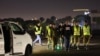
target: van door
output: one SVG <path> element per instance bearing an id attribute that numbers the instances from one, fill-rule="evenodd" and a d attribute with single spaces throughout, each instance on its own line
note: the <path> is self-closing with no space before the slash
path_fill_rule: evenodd
<path id="1" fill-rule="evenodd" d="M 13 40 L 13 52 L 16 53 L 21 53 L 23 48 L 22 49 L 23 44 L 22 43 L 24 39 L 23 38 L 24 33 L 22 29 L 21 30 L 21 26 L 20 28 L 17 24 L 13 23 L 11 23 L 10 25 L 12 30 Z"/>
<path id="2" fill-rule="evenodd" d="M 3 32 L 1 24 L 0 25 L 0 55 L 5 53 L 4 48 L 4 39 Z"/>

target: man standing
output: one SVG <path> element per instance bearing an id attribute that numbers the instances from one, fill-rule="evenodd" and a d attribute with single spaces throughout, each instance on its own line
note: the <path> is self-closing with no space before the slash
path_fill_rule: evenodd
<path id="1" fill-rule="evenodd" d="M 63 32 L 65 32 L 63 34 L 64 38 L 65 50 L 68 51 L 69 51 L 70 45 L 70 38 L 72 34 L 72 26 L 71 26 L 69 21 L 66 21 L 65 25 L 64 26 Z"/>
<path id="2" fill-rule="evenodd" d="M 59 37 L 58 30 L 57 26 L 54 24 L 53 23 L 52 32 L 52 36 L 53 44 L 52 47 L 54 51 L 55 49 L 55 48 L 57 45 Z"/>
<path id="3" fill-rule="evenodd" d="M 91 34 L 91 29 L 87 21 L 85 21 L 85 23 L 83 27 L 82 26 L 82 31 L 83 35 L 82 33 L 83 37 L 83 43 L 86 50 L 87 50 L 87 47 L 90 41 L 92 35 Z"/>
<path id="4" fill-rule="evenodd" d="M 52 35 L 51 37 L 52 33 L 52 27 L 53 27 L 52 23 L 48 23 L 50 24 L 46 26 L 46 33 L 47 41 L 48 49 L 53 48 L 51 47 L 52 43 L 53 39 L 52 41 Z"/>
<path id="5" fill-rule="evenodd" d="M 42 45 L 41 40 L 41 36 L 40 38 L 42 28 L 40 24 L 39 22 L 35 27 L 35 32 L 36 38 L 33 42 L 34 45 L 38 40 L 39 42 L 39 44 Z"/>
<path id="6" fill-rule="evenodd" d="M 78 51 L 79 49 L 80 38 L 81 32 L 81 27 L 80 27 L 78 22 L 75 22 L 75 25 L 73 27 L 73 34 L 74 42 L 74 46 L 78 47 L 77 48 Z"/>
<path id="7" fill-rule="evenodd" d="M 58 28 L 58 33 L 59 37 L 58 35 L 59 39 L 58 38 L 59 42 L 58 40 L 60 46 L 61 46 L 62 49 L 63 47 L 63 23 L 61 23 L 63 22 L 59 23 Z"/>

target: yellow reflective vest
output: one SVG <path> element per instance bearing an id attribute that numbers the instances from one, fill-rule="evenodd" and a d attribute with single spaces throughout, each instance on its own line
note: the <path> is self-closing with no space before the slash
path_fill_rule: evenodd
<path id="1" fill-rule="evenodd" d="M 37 26 L 35 26 L 35 31 L 36 29 L 35 33 L 36 35 L 41 34 L 42 27 L 40 25 L 40 29 L 39 30 Z"/>
<path id="2" fill-rule="evenodd" d="M 83 26 L 83 35 L 90 35 L 90 26 Z"/>
<path id="3" fill-rule="evenodd" d="M 51 36 L 51 30 L 49 26 L 46 26 L 47 34 L 49 36 Z"/>
<path id="4" fill-rule="evenodd" d="M 80 27 L 78 26 L 79 27 L 74 26 L 74 35 L 80 35 Z"/>

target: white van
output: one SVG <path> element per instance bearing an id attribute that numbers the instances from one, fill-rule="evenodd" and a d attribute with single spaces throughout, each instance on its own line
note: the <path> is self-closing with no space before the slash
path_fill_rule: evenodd
<path id="1" fill-rule="evenodd" d="M 6 53 L 10 53 L 10 55 L 20 55 L 31 56 L 32 52 L 32 39 L 30 35 L 17 23 L 13 22 L 1 22 L 0 25 L 0 55 L 5 55 Z"/>

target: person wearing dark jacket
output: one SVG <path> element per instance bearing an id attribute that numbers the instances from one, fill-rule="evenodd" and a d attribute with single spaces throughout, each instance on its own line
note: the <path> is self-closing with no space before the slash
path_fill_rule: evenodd
<path id="1" fill-rule="evenodd" d="M 55 48 L 57 45 L 59 37 L 59 31 L 56 25 L 54 23 L 53 25 L 52 31 L 52 35 L 53 39 L 52 37 L 53 41 L 53 50 L 55 50 Z"/>
<path id="2" fill-rule="evenodd" d="M 69 51 L 70 45 L 70 38 L 73 32 L 72 31 L 72 26 L 71 26 L 69 21 L 66 21 L 66 22 L 63 28 L 63 32 L 64 40 L 65 50 L 68 51 Z"/>
<path id="3" fill-rule="evenodd" d="M 58 29 L 59 31 L 60 37 L 62 37 L 63 31 L 63 23 L 61 23 L 63 22 L 59 23 Z"/>
<path id="4" fill-rule="evenodd" d="M 60 24 L 59 22 L 58 29 L 59 37 L 59 41 L 58 41 L 62 49 L 63 47 L 63 22 L 61 22 Z"/>

